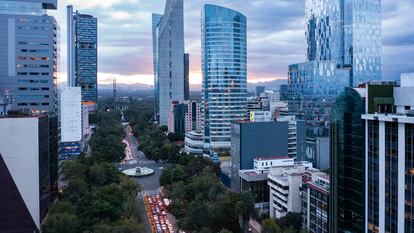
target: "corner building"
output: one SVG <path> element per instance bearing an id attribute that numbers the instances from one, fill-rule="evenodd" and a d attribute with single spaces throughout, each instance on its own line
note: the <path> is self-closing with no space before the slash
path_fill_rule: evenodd
<path id="1" fill-rule="evenodd" d="M 58 60 L 58 45 L 57 41 L 58 27 L 55 19 L 47 14 L 47 10 L 57 10 L 57 0 L 28 0 L 10 1 L 0 0 L 0 97 L 7 92 L 13 96 L 12 110 L 24 110 L 36 113 L 55 112 L 57 105 L 56 88 L 57 82 Z"/>
<path id="2" fill-rule="evenodd" d="M 204 6 L 202 14 L 202 71 L 203 75 L 202 88 L 202 95 L 204 122 L 204 130 L 205 144 L 204 149 L 207 154 L 213 149 L 222 149 L 229 150 L 231 146 L 231 122 L 246 119 L 247 86 L 247 26 L 246 17 L 242 14 L 231 9 L 215 5 L 208 4 Z"/>

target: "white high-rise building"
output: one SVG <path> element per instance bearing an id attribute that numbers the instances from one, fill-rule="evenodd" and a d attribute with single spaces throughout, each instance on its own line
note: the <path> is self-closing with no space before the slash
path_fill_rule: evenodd
<path id="1" fill-rule="evenodd" d="M 80 154 L 81 150 L 81 144 L 83 136 L 82 127 L 82 118 L 81 91 L 81 87 L 64 87 L 60 90 L 59 97 L 59 112 L 60 134 L 61 135 L 60 140 L 62 150 L 61 153 L 61 160 L 65 160 L 72 156 L 76 156 Z"/>
<path id="2" fill-rule="evenodd" d="M 382 83 L 375 84 L 367 86 L 368 100 L 366 103 L 367 114 L 361 115 L 365 123 L 365 214 L 365 233 L 414 232 L 414 209 L 413 205 L 414 201 L 414 104 L 414 75 L 404 74 L 401 78 L 401 85 Z M 374 96 L 379 93 L 385 94 L 383 96 Z"/>
<path id="3" fill-rule="evenodd" d="M 168 114 L 171 101 L 184 101 L 184 30 L 183 7 L 183 0 L 167 0 L 163 16 L 156 14 L 153 15 L 153 46 L 155 82 L 156 110 L 156 117 L 160 125 L 168 125 Z"/>

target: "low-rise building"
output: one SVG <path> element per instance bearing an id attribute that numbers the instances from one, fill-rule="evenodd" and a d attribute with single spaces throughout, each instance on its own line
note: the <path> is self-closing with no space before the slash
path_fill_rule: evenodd
<path id="1" fill-rule="evenodd" d="M 303 184 L 301 193 L 302 203 L 302 228 L 307 230 L 310 233 L 329 233 L 329 213 L 328 215 L 329 207 L 329 193 L 330 183 L 328 174 L 322 174 L 316 175 L 316 179 Z"/>
<path id="2" fill-rule="evenodd" d="M 241 192 L 248 192 L 252 194 L 254 199 L 255 208 L 260 210 L 261 213 L 268 214 L 269 212 L 269 187 L 267 183 L 267 175 L 270 169 L 270 166 L 277 167 L 286 167 L 294 165 L 294 159 L 286 157 L 269 157 L 261 158 L 263 157 L 258 157 L 254 159 L 254 169 L 239 170 Z"/>
<path id="3" fill-rule="evenodd" d="M 236 192 L 240 192 L 240 183 L 239 170 L 253 169 L 253 159 L 259 155 L 261 157 L 272 157 L 280 155 L 281 157 L 285 157 L 288 153 L 288 122 L 261 122 L 237 121 L 232 124 L 231 151 L 231 189 Z"/>
<path id="4" fill-rule="evenodd" d="M 247 109 L 246 115 L 246 119 L 249 119 L 250 117 L 250 113 L 254 111 L 260 111 L 264 109 L 262 109 L 263 105 L 262 101 L 260 97 L 248 97 L 247 100 L 246 111 Z"/>
<path id="5" fill-rule="evenodd" d="M 250 111 L 250 115 L 249 117 L 251 122 L 268 122 L 272 121 L 272 115 L 270 111 Z"/>
<path id="6" fill-rule="evenodd" d="M 268 176 L 268 182 L 270 193 L 269 199 L 270 205 L 270 217 L 275 218 L 280 218 L 285 216 L 288 212 L 301 213 L 301 202 L 300 191 L 302 184 L 311 180 L 316 173 L 319 173 L 319 170 L 313 168 L 311 163 L 305 162 L 298 162 L 294 166 L 280 167 L 271 167 Z"/>
<path id="7" fill-rule="evenodd" d="M 294 158 L 291 158 L 287 156 L 283 157 L 277 156 L 273 157 L 258 157 L 254 158 L 253 163 L 255 171 L 256 170 L 260 173 L 267 173 L 270 169 L 270 167 L 282 167 L 293 166 L 295 162 L 294 163 Z"/>
<path id="8" fill-rule="evenodd" d="M 185 138 L 185 144 L 184 151 L 188 154 L 203 155 L 203 148 L 204 140 L 203 133 L 200 131 L 192 131 L 188 133 L 186 133 Z"/>

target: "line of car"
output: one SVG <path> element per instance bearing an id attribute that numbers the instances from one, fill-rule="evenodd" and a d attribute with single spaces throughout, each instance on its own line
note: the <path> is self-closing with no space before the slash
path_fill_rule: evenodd
<path id="1" fill-rule="evenodd" d="M 166 198 L 161 198 L 160 195 L 155 195 L 145 194 L 144 197 L 144 202 L 147 212 L 149 218 L 152 226 L 152 229 L 153 233 L 175 233 L 174 228 L 167 215 L 167 211 L 170 205 L 170 201 Z"/>

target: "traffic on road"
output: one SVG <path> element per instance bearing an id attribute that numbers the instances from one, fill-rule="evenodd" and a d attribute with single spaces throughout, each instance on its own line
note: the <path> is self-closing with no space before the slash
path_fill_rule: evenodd
<path id="1" fill-rule="evenodd" d="M 170 201 L 166 198 L 162 198 L 159 194 L 155 195 L 151 194 L 144 194 L 144 202 L 147 212 L 148 217 L 151 223 L 153 233 L 176 233 L 175 228 L 173 225 L 172 220 L 167 213 L 170 205 Z"/>

